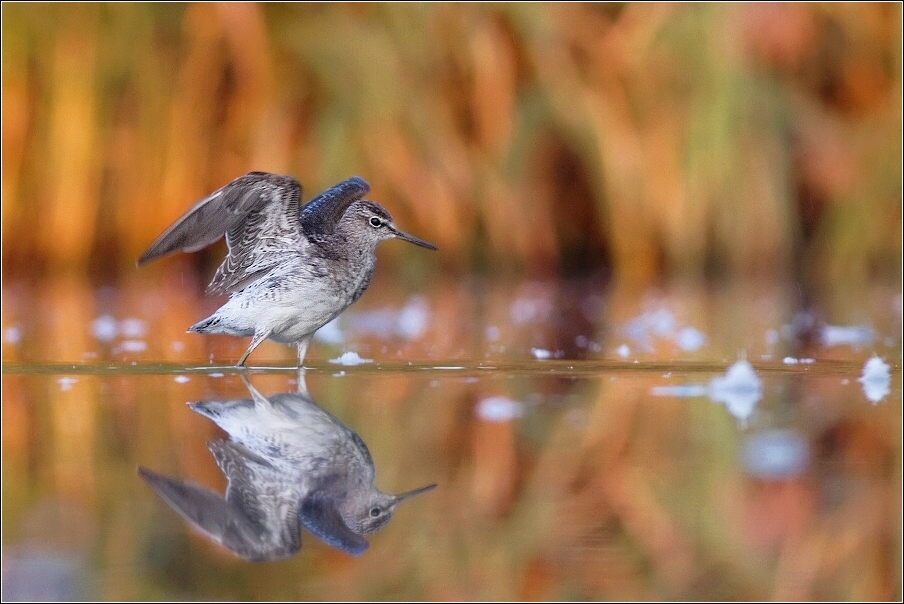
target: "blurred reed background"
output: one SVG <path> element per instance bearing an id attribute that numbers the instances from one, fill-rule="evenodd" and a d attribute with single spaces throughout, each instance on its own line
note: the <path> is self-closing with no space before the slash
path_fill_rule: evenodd
<path id="1" fill-rule="evenodd" d="M 510 270 L 541 276 L 599 273 L 644 286 L 664 277 L 760 276 L 855 284 L 899 274 L 901 267 L 901 8 L 899 4 L 453 4 L 88 4 L 24 4 L 3 5 L 3 273 L 7 278 L 89 273 L 96 282 L 115 281 L 162 229 L 202 196 L 250 169 L 290 173 L 302 180 L 305 199 L 348 175 L 360 174 L 406 229 L 440 245 L 442 262 L 451 270 Z M 207 271 L 217 257 L 212 253 L 192 259 Z M 406 250 L 389 245 L 383 254 L 393 260 Z"/>

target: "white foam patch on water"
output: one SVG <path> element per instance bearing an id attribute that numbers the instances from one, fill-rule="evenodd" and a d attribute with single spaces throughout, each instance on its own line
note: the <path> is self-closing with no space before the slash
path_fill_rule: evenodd
<path id="1" fill-rule="evenodd" d="M 798 363 L 798 359 L 789 356 L 783 358 L 783 363 L 787 365 L 791 365 L 796 364 Z"/>
<path id="2" fill-rule="evenodd" d="M 478 402 L 475 411 L 476 415 L 482 420 L 490 422 L 505 422 L 522 416 L 523 412 L 524 404 L 503 396 L 495 396 L 483 399 Z"/>
<path id="3" fill-rule="evenodd" d="M 97 340 L 107 342 L 111 341 L 117 337 L 118 333 L 118 323 L 112 316 L 106 315 L 102 315 L 93 321 L 91 325 L 91 330 L 92 334 Z"/>
<path id="4" fill-rule="evenodd" d="M 873 404 L 877 403 L 890 393 L 890 366 L 877 356 L 873 356 L 865 362 L 862 375 L 858 380 L 861 384 L 865 395 Z"/>
<path id="5" fill-rule="evenodd" d="M 176 375 L 174 379 L 175 382 L 182 384 L 189 382 L 190 380 L 189 376 L 183 375 Z"/>
<path id="6" fill-rule="evenodd" d="M 347 351 L 339 357 L 335 359 L 331 359 L 327 362 L 348 366 L 353 366 L 374 362 L 370 359 L 365 359 L 361 357 L 355 352 Z"/>
<path id="7" fill-rule="evenodd" d="M 737 419 L 745 422 L 752 413 L 757 403 L 762 397 L 762 383 L 751 365 L 745 360 L 739 360 L 730 367 L 723 376 L 717 376 L 710 381 L 708 392 L 711 399 L 724 404 L 729 412 Z"/>

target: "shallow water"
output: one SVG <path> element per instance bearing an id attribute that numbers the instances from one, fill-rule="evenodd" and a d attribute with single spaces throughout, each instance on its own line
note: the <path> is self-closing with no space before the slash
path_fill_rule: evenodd
<path id="1" fill-rule="evenodd" d="M 612 291 L 594 283 L 380 280 L 336 324 L 324 329 L 309 349 L 304 380 L 313 401 L 360 436 L 373 457 L 378 488 L 395 494 L 435 482 L 438 488 L 402 503 L 358 558 L 329 545 L 302 528 L 300 553 L 276 562 L 248 562 L 197 532 L 137 476 L 139 465 L 174 479 L 193 481 L 223 494 L 227 484 L 206 443 L 228 435 L 186 402 L 250 399 L 242 374 L 266 397 L 299 389 L 292 348 L 267 342 L 252 355 L 244 373 L 231 368 L 248 339 L 186 335 L 185 328 L 214 309 L 217 301 L 197 297 L 198 286 L 177 272 L 101 289 L 77 279 L 44 285 L 3 284 L 3 599 L 433 599 L 739 599 L 892 600 L 901 598 L 901 287 L 835 293 L 801 313 L 794 288 L 748 284 L 707 291 L 676 286 L 655 291 Z"/>

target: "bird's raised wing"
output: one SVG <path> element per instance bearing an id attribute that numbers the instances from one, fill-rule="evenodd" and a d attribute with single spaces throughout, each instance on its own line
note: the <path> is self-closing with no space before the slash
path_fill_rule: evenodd
<path id="1" fill-rule="evenodd" d="M 223 293 L 240 289 L 282 261 L 282 252 L 298 250 L 304 243 L 299 220 L 300 184 L 293 177 L 261 172 L 252 172 L 236 179 L 197 203 L 158 238 L 138 260 L 139 265 L 161 256 L 178 251 L 193 252 L 208 246 L 225 235 L 229 251 L 207 289 L 207 293 Z"/>

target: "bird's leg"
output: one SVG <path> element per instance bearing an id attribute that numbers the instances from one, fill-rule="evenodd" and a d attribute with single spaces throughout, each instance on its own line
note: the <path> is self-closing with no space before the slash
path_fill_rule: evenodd
<path id="1" fill-rule="evenodd" d="M 298 362 L 298 369 L 302 368 L 307 348 L 310 342 L 311 336 L 306 336 L 302 341 L 297 342 Z"/>
<path id="2" fill-rule="evenodd" d="M 269 335 L 268 333 L 255 333 L 249 346 L 246 351 L 239 360 L 236 366 L 241 368 L 244 364 L 247 358 L 257 346 L 261 344 Z"/>
<path id="3" fill-rule="evenodd" d="M 307 347 L 310 341 L 310 336 L 297 343 L 298 355 L 297 393 L 310 397 L 310 396 L 306 386 L 305 371 L 303 367 L 303 362 Z"/>
<path id="4" fill-rule="evenodd" d="M 251 395 L 256 407 L 267 407 L 271 406 L 270 401 L 259 392 L 250 382 L 244 372 L 239 376 Z"/>
<path id="5" fill-rule="evenodd" d="M 306 371 L 303 367 L 299 367 L 297 373 L 297 393 L 304 396 L 309 398 L 310 396 L 309 392 L 306 385 L 306 377 L 305 379 Z"/>

